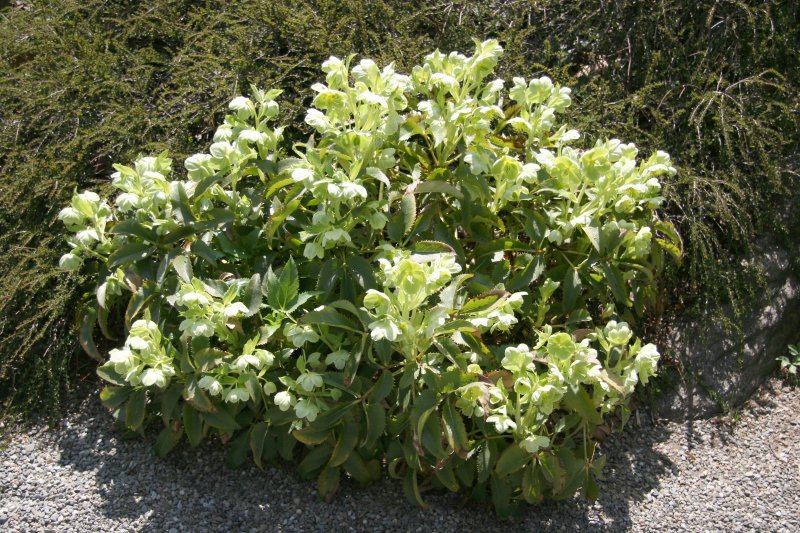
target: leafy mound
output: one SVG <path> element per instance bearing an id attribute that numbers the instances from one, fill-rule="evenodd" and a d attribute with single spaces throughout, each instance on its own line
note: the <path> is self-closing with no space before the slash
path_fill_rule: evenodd
<path id="1" fill-rule="evenodd" d="M 377 479 L 384 458 L 391 475 L 404 478 L 407 496 L 421 505 L 420 482 L 491 497 L 499 514 L 508 514 L 517 503 L 572 496 L 580 487 L 588 497 L 596 497 L 596 436 L 608 430 L 605 415 L 624 415 L 627 396 L 655 373 L 659 355 L 654 344 L 642 345 L 628 325 L 656 302 L 658 276 L 667 253 L 679 257 L 680 240 L 672 227 L 653 213 L 662 202 L 660 178 L 676 172 L 664 151 L 639 160 L 637 147 L 612 138 L 579 148 L 580 133 L 559 122 L 558 115 L 571 104 L 570 90 L 545 77 L 506 83 L 492 75 L 503 48 L 494 40 L 476 43 L 474 55 L 432 53 L 407 76 L 363 58 L 357 65 L 332 57 L 323 64 L 327 82 L 311 86 L 316 95 L 304 121 L 317 131 L 306 143 L 283 144 L 283 127 L 274 127 L 279 91 L 252 90 L 252 98 L 235 97 L 209 151 L 185 159 L 186 175 L 174 176 L 166 154 L 138 159 L 133 166 L 115 165 L 113 203 L 88 190 L 77 194 L 59 216 L 74 234 L 60 266 L 77 270 L 84 263 L 97 281 L 96 299 L 83 313 L 82 343 L 89 353 L 103 361 L 91 338 L 95 322 L 109 339 L 123 332 L 128 336 L 97 372 L 110 383 L 101 398 L 126 427 L 141 432 L 157 414 L 164 425 L 156 446 L 165 454 L 185 436 L 193 446 L 212 433 L 232 441 L 232 464 L 251 452 L 257 464 L 278 454 L 298 461 L 301 474 L 318 477 L 321 496 L 331 498 L 343 471 L 362 484 Z"/>
<path id="2" fill-rule="evenodd" d="M 598 7 L 593 0 L 524 2 L 510 1 L 426 3 L 401 1 L 317 0 L 302 3 L 286 0 L 210 3 L 183 0 L 165 1 L 64 0 L 57 3 L 34 1 L 0 3 L 0 25 L 6 46 L 0 47 L 0 293 L 0 401 L 28 411 L 39 408 L 57 416 L 64 387 L 86 368 L 86 358 L 76 357 L 73 313 L 86 278 L 58 274 L 51 267 L 64 250 L 56 214 L 75 188 L 110 191 L 107 178 L 113 161 L 133 161 L 139 150 L 154 154 L 166 149 L 180 160 L 207 145 L 221 116 L 220 103 L 230 99 L 244 82 L 284 87 L 281 110 L 287 122 L 300 122 L 311 97 L 308 88 L 317 77 L 315 66 L 332 54 L 358 53 L 407 70 L 430 49 L 468 49 L 470 34 L 497 37 L 507 50 L 497 68 L 500 76 L 548 77 L 575 88 L 581 105 L 564 110 L 569 122 L 596 135 L 636 139 L 646 152 L 661 148 L 673 154 L 679 174 L 664 181 L 664 215 L 677 225 L 685 240 L 686 260 L 665 279 L 666 311 L 693 306 L 707 316 L 718 302 L 731 300 L 739 310 L 757 287 L 759 273 L 742 265 L 738 254 L 767 229 L 787 234 L 786 245 L 796 251 L 798 225 L 781 217 L 783 200 L 796 202 L 798 127 L 800 64 L 800 3 L 779 1 L 660 0 L 657 4 L 620 0 Z M 309 131 L 293 130 L 294 139 L 307 138 Z"/>

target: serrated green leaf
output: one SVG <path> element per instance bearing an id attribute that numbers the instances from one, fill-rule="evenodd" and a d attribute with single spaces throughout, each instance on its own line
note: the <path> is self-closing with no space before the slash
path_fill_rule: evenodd
<path id="1" fill-rule="evenodd" d="M 394 378 L 392 373 L 388 370 L 384 370 L 368 395 L 372 403 L 378 403 L 388 396 L 394 387 Z"/>
<path id="2" fill-rule="evenodd" d="M 369 448 L 374 445 L 376 441 L 380 438 L 384 431 L 386 426 L 386 411 L 380 403 L 370 403 L 365 405 L 365 412 L 367 427 L 366 436 L 364 440 L 364 447 Z"/>
<path id="3" fill-rule="evenodd" d="M 401 200 L 401 215 L 403 223 L 403 236 L 407 235 L 411 230 L 417 215 L 417 211 L 416 200 L 413 194 L 404 194 Z"/>
<path id="4" fill-rule="evenodd" d="M 290 308 L 298 294 L 299 290 L 299 280 L 297 268 L 294 260 L 290 257 L 289 261 L 285 264 L 281 270 L 280 275 L 275 275 L 270 266 L 267 275 L 267 300 L 269 305 L 274 309 L 286 310 Z"/>
<path id="5" fill-rule="evenodd" d="M 215 267 L 217 266 L 217 261 L 225 255 L 225 254 L 213 249 L 203 241 L 199 239 L 193 241 L 190 247 L 191 252 L 206 261 L 210 266 Z"/>
<path id="6" fill-rule="evenodd" d="M 113 365 L 107 364 L 109 365 L 104 365 L 97 368 L 96 372 L 99 377 L 108 382 L 118 386 L 129 386 L 126 380 L 125 382 L 124 376 L 121 375 L 114 370 Z"/>
<path id="7" fill-rule="evenodd" d="M 495 291 L 468 300 L 459 310 L 458 314 L 471 314 L 488 312 L 501 304 L 510 294 L 504 291 Z"/>
<path id="8" fill-rule="evenodd" d="M 191 260 L 186 255 L 179 255 L 173 259 L 173 267 L 183 282 L 187 283 L 191 283 L 194 276 Z"/>
<path id="9" fill-rule="evenodd" d="M 323 264 L 319 273 L 316 286 L 318 290 L 324 293 L 328 293 L 333 291 L 340 277 L 340 267 L 337 259 L 328 259 Z"/>
<path id="10" fill-rule="evenodd" d="M 447 461 L 444 466 L 435 471 L 435 476 L 439 482 L 452 492 L 458 492 L 460 487 L 455 475 L 452 461 Z"/>
<path id="11" fill-rule="evenodd" d="M 600 230 L 597 226 L 592 226 L 582 225 L 581 228 L 584 232 L 592 245 L 598 253 L 601 253 Z"/>
<path id="12" fill-rule="evenodd" d="M 260 309 L 262 301 L 261 284 L 261 279 L 260 274 L 256 273 L 250 279 L 244 291 L 243 302 L 248 308 L 248 312 L 246 316 L 249 317 L 255 315 Z"/>
<path id="13" fill-rule="evenodd" d="M 442 445 L 442 440 L 443 434 L 440 419 L 437 413 L 433 410 L 427 418 L 420 437 L 421 443 L 425 449 L 438 459 L 445 459 L 448 455 Z"/>
<path id="14" fill-rule="evenodd" d="M 442 409 L 442 418 L 445 430 L 448 434 L 451 445 L 455 451 L 465 451 L 469 450 L 467 431 L 462 417 L 452 404 L 452 401 L 443 402 Z"/>

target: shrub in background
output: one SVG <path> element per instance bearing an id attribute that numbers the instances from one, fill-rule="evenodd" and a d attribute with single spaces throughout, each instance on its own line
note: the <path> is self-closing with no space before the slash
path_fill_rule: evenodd
<path id="1" fill-rule="evenodd" d="M 659 177 L 676 172 L 663 151 L 641 159 L 635 146 L 615 140 L 587 141 L 557 118 L 571 103 L 570 91 L 545 77 L 505 82 L 492 74 L 503 49 L 492 40 L 476 44 L 474 55 L 432 53 L 407 76 L 365 58 L 357 64 L 331 57 L 323 65 L 326 82 L 311 86 L 316 95 L 304 121 L 316 131 L 309 141 L 288 145 L 274 119 L 279 113 L 275 90 L 234 98 L 208 152 L 189 156 L 178 173 L 166 155 L 139 158 L 133 166 L 114 165 L 115 197 L 107 201 L 90 191 L 78 192 L 58 216 L 74 232 L 60 266 L 75 270 L 85 263 L 98 285 L 83 313 L 82 342 L 89 353 L 104 361 L 91 338 L 95 322 L 107 337 L 125 339 L 97 371 L 110 384 L 100 397 L 124 426 L 140 432 L 158 415 L 164 426 L 155 448 L 164 455 L 185 436 L 193 447 L 211 433 L 231 442 L 229 460 L 235 466 L 249 453 L 258 464 L 277 455 L 298 461 L 301 474 L 317 477 L 321 496 L 331 498 L 344 471 L 361 484 L 378 479 L 384 458 L 391 476 L 402 477 L 408 498 L 422 505 L 420 483 L 491 498 L 499 514 L 508 514 L 517 503 L 572 496 L 578 489 L 595 498 L 602 460 L 595 457 L 596 437 L 608 429 L 607 415 L 624 415 L 627 396 L 656 372 L 658 350 L 634 337 L 630 325 L 656 300 L 658 278 L 666 254 L 681 255 L 676 231 L 653 213 L 662 201 Z"/>

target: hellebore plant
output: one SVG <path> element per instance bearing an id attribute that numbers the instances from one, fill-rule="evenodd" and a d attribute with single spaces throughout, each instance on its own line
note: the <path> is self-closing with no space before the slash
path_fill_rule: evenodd
<path id="1" fill-rule="evenodd" d="M 321 497 L 331 499 L 344 472 L 363 485 L 379 478 L 385 462 L 389 475 L 403 479 L 407 497 L 423 506 L 419 488 L 433 486 L 492 500 L 499 514 L 507 515 L 520 503 L 570 497 L 578 491 L 595 498 L 602 457 L 596 456 L 597 436 L 625 414 L 628 396 L 655 373 L 660 355 L 653 344 L 643 344 L 632 332 L 657 296 L 657 280 L 666 254 L 680 257 L 680 238 L 654 211 L 662 203 L 660 178 L 676 172 L 663 151 L 641 159 L 635 146 L 612 139 L 589 144 L 557 118 L 571 102 L 570 90 L 545 77 L 508 83 L 491 76 L 503 49 L 492 40 L 476 44 L 474 55 L 432 53 L 407 76 L 372 61 L 330 58 L 322 66 L 326 80 L 311 87 L 316 95 L 305 121 L 316 132 L 307 143 L 284 144 L 275 89 L 234 98 L 209 150 L 187 158 L 179 172 L 165 154 L 140 158 L 131 166 L 115 165 L 116 198 L 105 200 L 86 190 L 59 214 L 72 235 L 62 269 L 92 268 L 98 284 L 82 312 L 81 343 L 102 364 L 97 373 L 110 384 L 100 396 L 120 422 L 135 432 L 163 420 L 155 450 L 164 455 L 185 437 L 193 447 L 212 434 L 231 442 L 228 463 L 237 466 L 250 454 L 258 465 L 277 456 L 297 461 L 300 474 L 317 478 Z M 103 358 L 91 337 L 96 326 L 110 339 L 125 335 L 124 343 Z"/>

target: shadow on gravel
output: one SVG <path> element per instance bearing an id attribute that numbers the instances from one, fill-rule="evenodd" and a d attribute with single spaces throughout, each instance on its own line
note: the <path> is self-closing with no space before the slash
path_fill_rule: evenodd
<path id="1" fill-rule="evenodd" d="M 269 466 L 262 472 L 251 464 L 239 470 L 225 468 L 223 448 L 214 442 L 194 450 L 182 444 L 165 459 L 158 459 L 152 452 L 153 434 L 144 440 L 124 440 L 111 428 L 112 418 L 99 404 L 96 392 L 90 392 L 70 422 L 56 437 L 62 467 L 94 474 L 95 498 L 103 502 L 97 512 L 127 529 L 132 527 L 139 531 L 429 531 L 483 530 L 500 531 L 538 530 L 569 531 L 624 530 L 632 527 L 629 511 L 632 502 L 655 497 L 662 477 L 677 473 L 673 463 L 653 447 L 670 436 L 666 429 L 643 420 L 640 426 L 633 418 L 622 434 L 614 434 L 603 443 L 603 451 L 608 457 L 599 500 L 593 503 L 581 498 L 531 507 L 516 521 L 499 521 L 488 506 L 465 503 L 458 496 L 448 493 L 424 494 L 430 507 L 421 510 L 405 501 L 400 482 L 388 478 L 363 490 L 344 481 L 332 505 L 322 502 L 316 495 L 315 482 L 303 482 L 289 466 Z"/>

